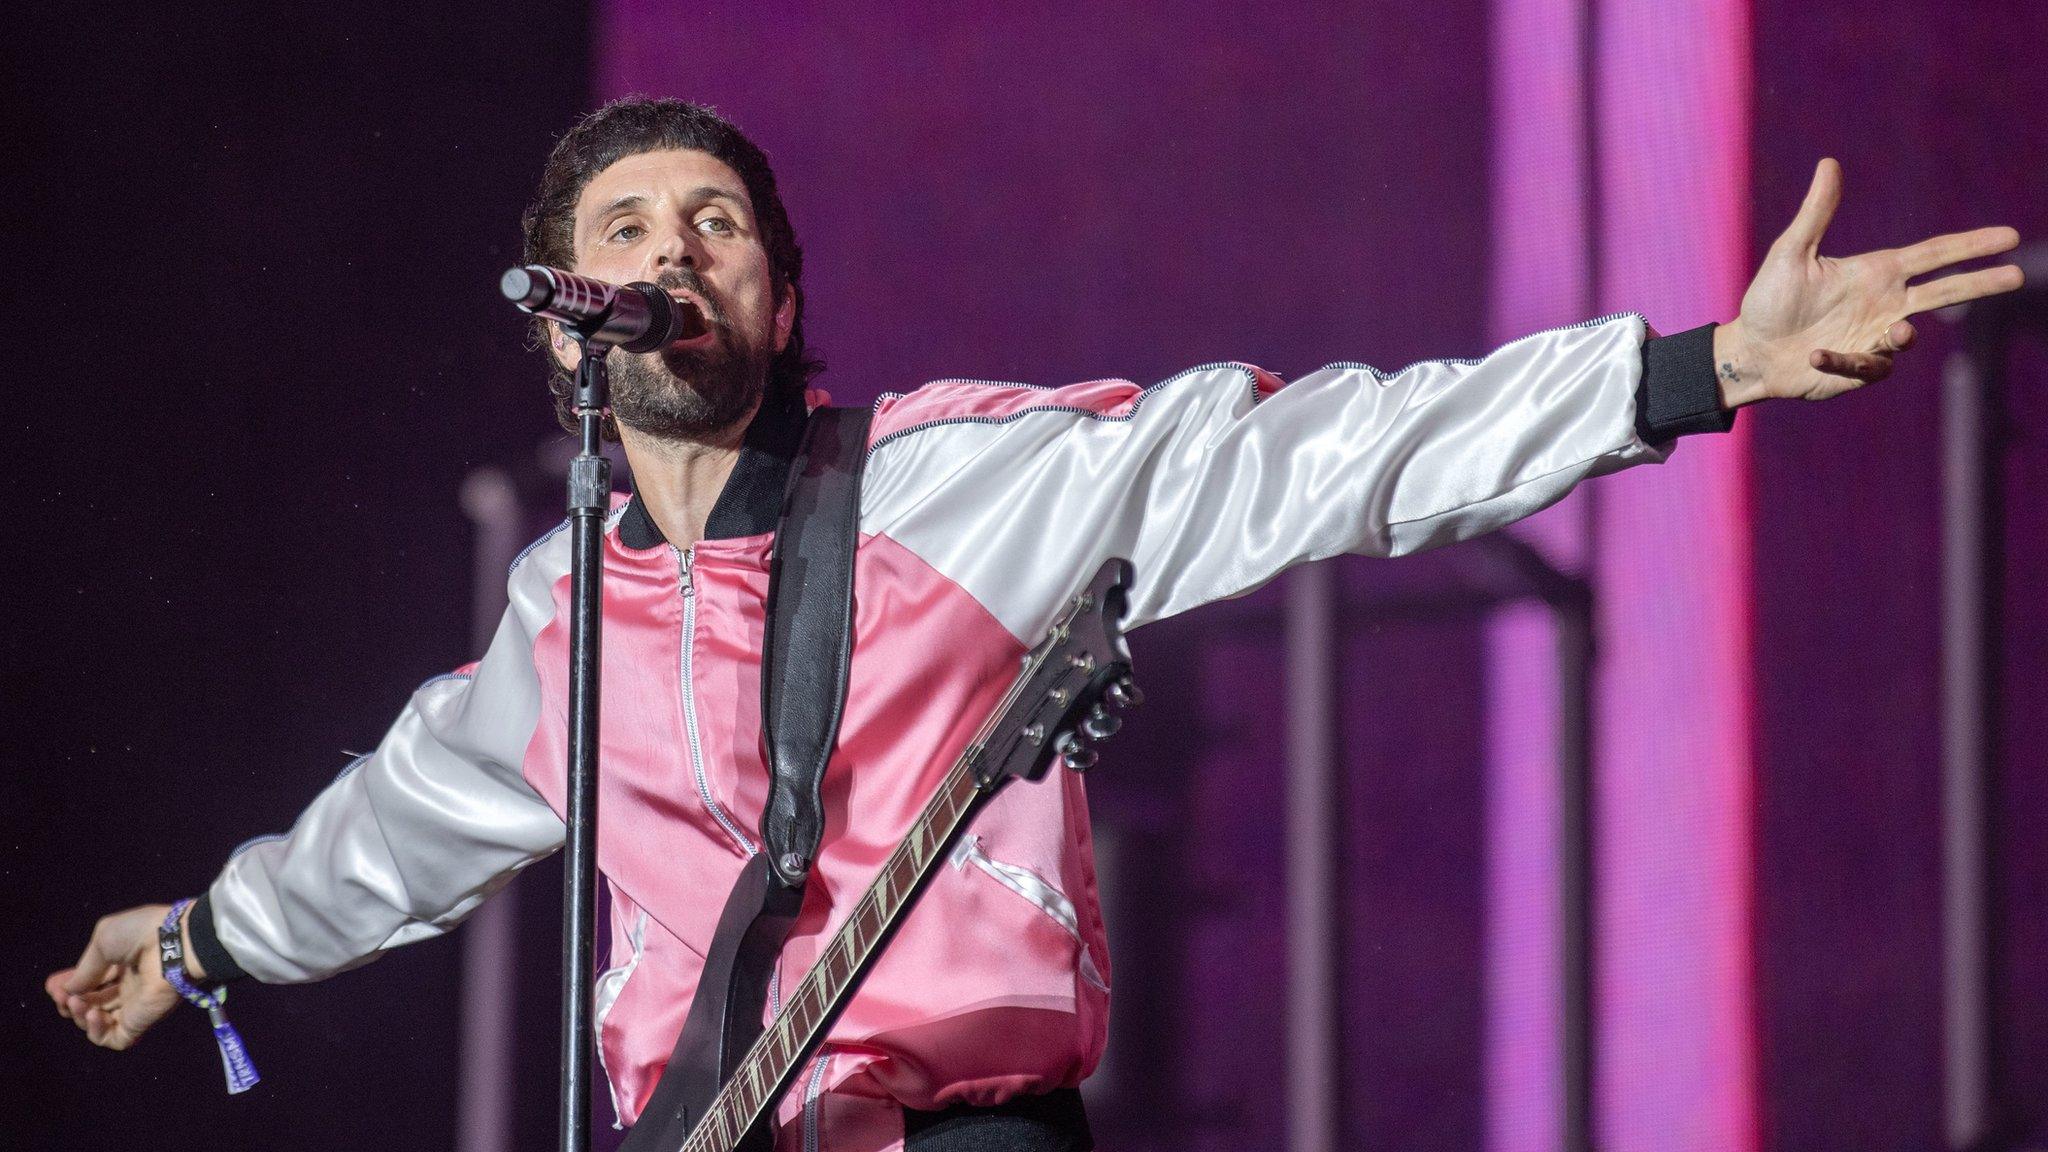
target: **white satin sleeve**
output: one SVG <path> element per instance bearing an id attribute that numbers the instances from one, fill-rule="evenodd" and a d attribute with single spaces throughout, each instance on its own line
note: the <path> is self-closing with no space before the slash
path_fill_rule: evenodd
<path id="1" fill-rule="evenodd" d="M 209 889 L 215 934 L 231 958 L 257 980 L 279 984 L 317 980 L 370 961 L 384 950 L 447 932 L 525 866 L 559 848 L 565 834 L 561 820 L 520 774 L 526 744 L 538 721 L 539 689 L 531 658 L 532 641 L 543 618 L 536 591 L 513 580 L 513 598 L 484 657 L 471 672 L 436 677 L 419 688 L 373 752 L 354 763 L 312 801 L 287 834 L 254 840 L 237 850 Z"/>
<path id="2" fill-rule="evenodd" d="M 1214 365 L 1191 370 L 1121 400 L 1098 384 L 1048 390 L 968 414 L 958 401 L 931 400 L 932 420 L 916 420 L 920 392 L 882 402 L 887 425 L 874 441 L 863 499 L 863 528 L 897 540 L 986 605 L 1019 639 L 1033 640 L 1075 585 L 1112 554 L 1134 563 L 1130 627 L 1253 590 L 1295 564 L 1345 553 L 1396 556 L 1486 533 L 1551 505 L 1588 477 L 1663 458 L 1671 446 L 1646 444 L 1637 434 L 1635 406 L 1647 329 L 1642 316 L 1622 315 L 1521 338 L 1478 360 L 1425 361 L 1388 375 L 1363 364 L 1335 364 L 1285 384 L 1244 365 Z"/>

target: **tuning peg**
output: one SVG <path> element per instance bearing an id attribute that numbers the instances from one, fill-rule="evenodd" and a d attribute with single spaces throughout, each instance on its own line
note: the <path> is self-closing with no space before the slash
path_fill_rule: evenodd
<path id="1" fill-rule="evenodd" d="M 1098 759 L 1098 754 L 1071 732 L 1066 732 L 1060 736 L 1055 745 L 1056 751 L 1069 768 L 1077 772 L 1084 772 L 1093 767 Z"/>
<path id="2" fill-rule="evenodd" d="M 1121 720 L 1099 704 L 1081 724 L 1081 731 L 1092 740 L 1103 740 L 1113 735 L 1121 728 Z"/>
<path id="3" fill-rule="evenodd" d="M 1121 709 L 1133 709 L 1141 706 L 1145 696 L 1132 679 L 1126 676 L 1112 683 L 1105 692 L 1109 702 Z"/>

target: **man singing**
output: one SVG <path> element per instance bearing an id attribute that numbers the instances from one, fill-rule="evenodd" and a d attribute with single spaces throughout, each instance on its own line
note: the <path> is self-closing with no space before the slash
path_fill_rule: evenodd
<path id="1" fill-rule="evenodd" d="M 1991 267 L 1909 286 L 1907 280 L 2016 246 L 2013 229 L 1987 228 L 1840 260 L 1816 252 L 1840 191 L 1837 165 L 1823 160 L 1797 217 L 1772 247 L 1732 322 L 1659 338 L 1631 314 L 1524 337 L 1477 361 L 1428 361 L 1391 374 L 1340 365 L 1288 382 L 1245 364 L 1203 365 L 1146 388 L 1113 379 L 1054 389 L 953 380 L 882 398 L 874 416 L 860 507 L 851 685 L 824 789 L 829 820 L 802 914 L 781 953 L 770 1007 L 805 974 L 1063 602 L 1109 556 L 1134 566 L 1128 627 L 1252 590 L 1293 565 L 1346 552 L 1395 556 L 1492 531 L 1560 500 L 1582 479 L 1665 458 L 1680 434 L 1727 430 L 1737 408 L 1767 398 L 1824 399 L 1885 377 L 1914 336 L 1908 315 L 2018 288 L 2016 267 Z M 599 1048 L 620 1117 L 630 1125 L 646 1106 L 688 1011 L 726 892 L 754 853 L 768 782 L 761 735 L 760 680 L 768 549 L 818 363 L 804 349 L 800 250 L 763 152 L 707 108 L 634 98 L 591 113 L 553 149 L 525 223 L 526 259 L 615 282 L 652 281 L 700 309 L 708 331 L 650 354 L 611 353 L 613 417 L 634 481 L 606 524 L 599 864 L 611 891 L 610 965 L 595 987 Z M 556 529 L 511 566 L 508 608 L 483 659 L 423 684 L 379 745 L 315 798 L 290 831 L 240 849 L 197 901 L 138 907 L 101 919 L 76 967 L 51 974 L 48 994 L 96 1045 L 125 1050 L 179 1001 L 158 954 L 161 923 L 192 984 L 315 981 L 453 927 L 521 868 L 561 845 L 566 742 L 569 534 Z M 1091 1148 L 1076 1088 L 1102 1057 L 1111 980 L 1080 777 L 1063 773 L 1000 793 L 941 872 L 779 1109 L 779 1146 L 849 1151 Z M 580 346 L 545 327 L 557 413 L 569 425 L 569 376 Z"/>

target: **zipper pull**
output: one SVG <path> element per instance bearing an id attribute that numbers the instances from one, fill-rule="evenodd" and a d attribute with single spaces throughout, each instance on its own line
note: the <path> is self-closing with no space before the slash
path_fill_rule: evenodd
<path id="1" fill-rule="evenodd" d="M 686 597 L 692 597 L 694 593 L 693 579 L 694 547 L 687 549 L 676 549 L 681 594 Z"/>

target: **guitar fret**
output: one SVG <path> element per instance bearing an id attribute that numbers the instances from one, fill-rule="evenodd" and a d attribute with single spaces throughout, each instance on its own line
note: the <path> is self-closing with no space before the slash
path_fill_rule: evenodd
<path id="1" fill-rule="evenodd" d="M 960 796 L 960 789 L 949 780 L 948 787 L 944 787 L 934 801 L 934 809 L 941 813 L 939 822 L 949 829 L 956 823 L 959 810 L 954 806 Z"/>
<path id="2" fill-rule="evenodd" d="M 816 990 L 815 980 L 806 979 L 800 987 L 798 993 L 789 1006 L 788 1011 L 795 1013 L 798 1019 L 804 1022 L 805 1031 L 815 1024 L 814 1009 L 810 1002 L 812 995 Z"/>
<path id="3" fill-rule="evenodd" d="M 881 921 L 879 915 L 871 927 L 866 918 L 869 913 L 878 911 L 872 903 L 865 901 L 856 908 L 854 916 L 850 920 L 865 940 L 871 943 L 879 929 Z"/>
<path id="4" fill-rule="evenodd" d="M 753 1102 L 766 1094 L 760 1080 L 760 1069 L 754 1061 L 748 1061 L 744 1068 L 750 1095 L 739 1107 L 739 1111 L 744 1113 L 752 1110 Z"/>
<path id="5" fill-rule="evenodd" d="M 894 870 L 885 865 L 877 880 L 875 904 L 878 923 L 885 925 L 894 916 L 902 904 L 893 889 L 896 882 Z"/>
<path id="6" fill-rule="evenodd" d="M 865 929 L 865 910 L 857 906 L 849 917 L 841 932 L 841 941 L 850 956 L 858 957 L 864 953 L 868 938 Z"/>

